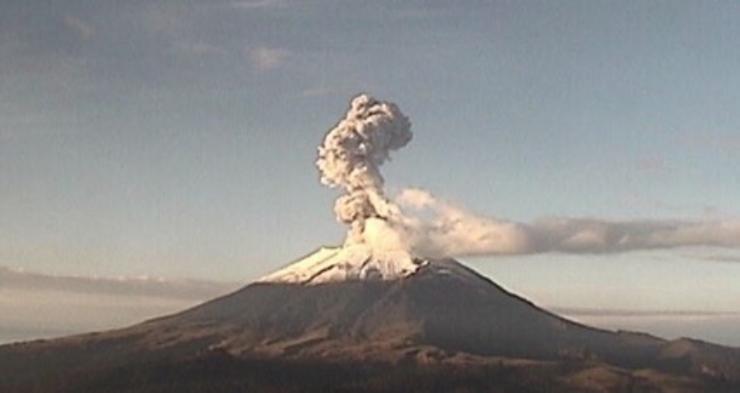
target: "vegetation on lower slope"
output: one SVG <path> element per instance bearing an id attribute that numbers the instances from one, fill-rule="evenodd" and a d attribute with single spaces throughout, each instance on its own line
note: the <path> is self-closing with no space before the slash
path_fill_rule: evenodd
<path id="1" fill-rule="evenodd" d="M 114 366 L 106 365 L 96 369 L 85 368 L 58 376 L 51 375 L 28 382 L 13 384 L 0 382 L 0 390 L 4 393 L 215 393 L 263 392 L 268 393 L 341 392 L 450 392 L 467 393 L 478 392 L 501 393 L 594 393 L 598 392 L 621 393 L 694 393 L 703 392 L 726 393 L 737 392 L 738 387 L 705 380 L 691 379 L 654 371 L 632 372 L 600 364 L 585 362 L 574 362 L 511 364 L 504 361 L 472 366 L 369 363 L 340 363 L 316 361 L 294 361 L 274 359 L 237 358 L 224 353 L 213 352 L 207 355 L 184 359 L 160 359 Z"/>

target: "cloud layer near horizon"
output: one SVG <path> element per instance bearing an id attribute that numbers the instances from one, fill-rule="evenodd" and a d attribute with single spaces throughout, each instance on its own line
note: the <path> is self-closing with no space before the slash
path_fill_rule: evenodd
<path id="1" fill-rule="evenodd" d="M 615 221 L 592 218 L 572 218 L 560 217 L 540 219 L 530 223 L 522 223 L 476 214 L 448 202 L 437 199 L 429 192 L 419 189 L 405 189 L 394 199 L 404 210 L 403 221 L 394 225 L 394 230 L 401 232 L 403 241 L 418 254 L 426 256 L 456 256 L 532 254 L 550 252 L 575 253 L 613 253 L 637 250 L 662 249 L 690 246 L 709 246 L 729 248 L 740 248 L 740 220 L 649 220 Z"/>
<path id="2" fill-rule="evenodd" d="M 95 277 L 57 276 L 0 267 L 0 343 L 21 340 L 65 335 L 121 327 L 181 310 L 235 289 L 241 284 L 235 283 L 194 280 L 170 280 L 144 277 L 100 278 Z"/>
<path id="3" fill-rule="evenodd" d="M 18 270 L 0 266 L 0 290 L 46 291 L 53 291 L 86 294 L 125 296 L 154 297 L 168 299 L 201 300 L 225 293 L 225 291 L 236 288 L 236 283 L 219 282 L 202 280 L 179 280 L 148 277 L 120 277 L 116 278 L 104 277 L 61 276 Z"/>

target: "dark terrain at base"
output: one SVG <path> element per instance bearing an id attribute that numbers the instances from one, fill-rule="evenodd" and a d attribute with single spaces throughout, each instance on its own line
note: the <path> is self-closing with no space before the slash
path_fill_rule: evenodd
<path id="1" fill-rule="evenodd" d="M 503 361 L 487 365 L 465 366 L 408 364 L 399 366 L 382 363 L 350 363 L 316 362 L 237 358 L 224 354 L 210 354 L 189 359 L 145 361 L 110 367 L 106 366 L 62 375 L 48 376 L 36 383 L 17 386 L 6 384 L 1 388 L 4 393 L 27 392 L 88 393 L 162 393 L 166 392 L 193 393 L 277 392 L 416 392 L 563 393 L 622 392 L 626 393 L 689 392 L 737 393 L 737 386 L 712 380 L 698 380 L 650 371 L 632 372 L 586 362 L 533 363 L 514 365 Z"/>
<path id="2" fill-rule="evenodd" d="M 0 393 L 47 392 L 333 392 L 676 392 L 740 392 L 740 350 L 687 339 L 668 341 L 644 334 L 593 329 L 555 316 L 512 294 L 452 260 L 436 261 L 411 277 L 392 281 L 358 281 L 310 285 L 257 283 L 184 312 L 115 331 L 0 346 Z"/>

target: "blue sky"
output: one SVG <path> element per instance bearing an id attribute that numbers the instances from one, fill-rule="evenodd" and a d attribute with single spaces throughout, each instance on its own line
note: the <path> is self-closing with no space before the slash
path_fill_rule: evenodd
<path id="1" fill-rule="evenodd" d="M 523 221 L 549 216 L 615 219 L 737 219 L 740 190 L 740 96 L 739 5 L 731 2 L 534 2 L 381 2 L 258 0 L 249 1 L 8 1 L 0 3 L 0 264 L 53 274 L 88 275 L 152 275 L 246 282 L 322 245 L 341 243 L 344 232 L 330 211 L 336 193 L 321 186 L 313 163 L 318 143 L 344 112 L 352 95 L 363 91 L 397 103 L 413 122 L 414 141 L 383 168 L 389 189 L 420 186 L 476 212 Z M 473 259 L 471 264 L 505 285 L 545 304 L 619 308 L 740 310 L 738 252 L 703 248 L 610 255 L 548 255 Z"/>

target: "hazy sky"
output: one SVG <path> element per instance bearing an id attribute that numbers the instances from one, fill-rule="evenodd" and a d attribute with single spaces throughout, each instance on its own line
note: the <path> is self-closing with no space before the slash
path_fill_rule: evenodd
<path id="1" fill-rule="evenodd" d="M 477 212 L 524 221 L 546 216 L 588 217 L 611 219 L 737 219 L 740 215 L 740 97 L 739 4 L 732 2 L 633 1 L 534 2 L 387 2 L 257 0 L 247 1 L 5 1 L 0 2 L 0 265 L 64 275 L 147 275 L 247 282 L 324 244 L 341 243 L 344 232 L 331 211 L 335 193 L 320 186 L 314 162 L 318 143 L 345 111 L 350 98 L 361 90 L 397 103 L 413 122 L 414 141 L 383 168 L 390 190 L 417 185 Z M 541 304 L 595 307 L 738 311 L 740 306 L 740 252 L 704 248 L 594 256 L 548 255 L 472 259 L 473 266 Z"/>

